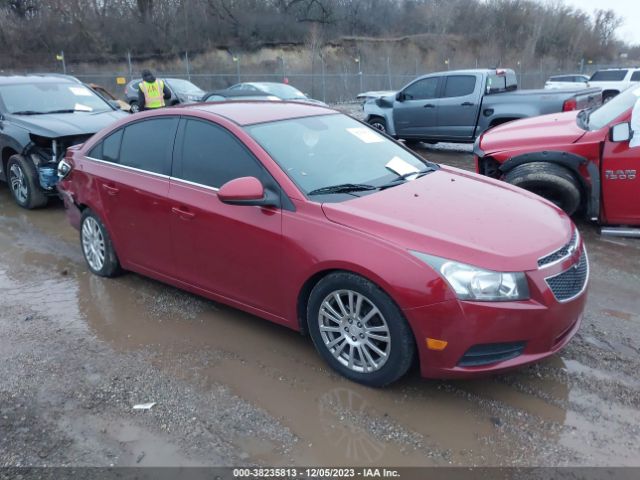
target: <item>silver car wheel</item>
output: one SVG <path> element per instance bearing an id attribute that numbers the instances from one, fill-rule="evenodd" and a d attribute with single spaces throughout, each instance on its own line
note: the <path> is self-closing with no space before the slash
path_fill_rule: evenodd
<path id="1" fill-rule="evenodd" d="M 17 201 L 24 204 L 27 200 L 28 192 L 28 188 L 26 179 L 24 173 L 19 165 L 14 163 L 10 169 L 9 175 L 9 179 L 12 191 Z"/>
<path id="2" fill-rule="evenodd" d="M 373 122 L 369 124 L 374 128 L 384 133 L 386 133 L 386 127 L 383 122 L 377 121 L 373 121 Z"/>
<path id="3" fill-rule="evenodd" d="M 86 260 L 92 269 L 96 271 L 101 271 L 104 265 L 105 257 L 105 240 L 98 222 L 90 216 L 85 218 L 85 220 L 82 226 L 82 245 Z"/>
<path id="4" fill-rule="evenodd" d="M 353 371 L 361 373 L 369 373 L 374 372 L 382 368 L 389 358 L 391 346 L 391 339 L 389 327 L 382 313 L 374 303 L 362 294 L 351 290 L 338 290 L 329 294 L 322 302 L 318 316 L 319 331 L 324 345 L 333 356 L 343 365 Z"/>

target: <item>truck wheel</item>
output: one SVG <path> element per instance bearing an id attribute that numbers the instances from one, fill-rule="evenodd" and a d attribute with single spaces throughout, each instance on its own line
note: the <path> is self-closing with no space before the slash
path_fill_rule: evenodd
<path id="1" fill-rule="evenodd" d="M 579 207 L 581 202 L 581 193 L 580 188 L 573 174 L 563 167 L 552 163 L 529 163 L 515 167 L 505 175 L 505 180 L 509 183 L 534 193 L 550 201 L 563 210 L 569 215 L 573 215 Z"/>
<path id="2" fill-rule="evenodd" d="M 415 353 L 415 346 L 413 334 L 402 312 L 386 293 L 365 278 L 348 272 L 337 272 L 328 275 L 318 282 L 310 294 L 307 310 L 307 322 L 310 334 L 318 352 L 333 369 L 350 380 L 374 387 L 380 387 L 391 383 L 403 376 L 412 364 Z"/>
<path id="3" fill-rule="evenodd" d="M 384 133 L 388 132 L 387 131 L 386 121 L 381 117 L 371 117 L 368 121 L 368 122 L 371 126 Z"/>
<path id="4" fill-rule="evenodd" d="M 20 206 L 27 209 L 33 209 L 43 207 L 47 204 L 48 199 L 40 187 L 37 172 L 34 165 L 31 161 L 20 155 L 14 155 L 9 158 L 7 166 L 7 176 L 10 190 L 16 203 Z"/>
<path id="5" fill-rule="evenodd" d="M 619 94 L 615 91 L 607 91 L 602 94 L 602 103 L 606 103 Z"/>

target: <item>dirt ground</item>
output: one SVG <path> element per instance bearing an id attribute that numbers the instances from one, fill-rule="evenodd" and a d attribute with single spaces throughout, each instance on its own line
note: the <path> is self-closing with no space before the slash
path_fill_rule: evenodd
<path id="1" fill-rule="evenodd" d="M 563 351 L 542 363 L 508 374 L 471 381 L 428 381 L 420 378 L 417 371 L 387 389 L 370 389 L 350 382 L 329 371 L 314 350 L 309 339 L 258 318 L 130 273 L 113 280 L 90 275 L 81 255 L 77 232 L 67 224 L 61 204 L 57 202 L 43 210 L 28 211 L 15 207 L 4 184 L 0 196 L 0 466 L 107 465 L 360 465 L 416 466 L 429 465 L 485 466 L 576 465 L 640 465 L 640 241 L 600 237 L 593 225 L 580 224 L 591 259 L 591 282 L 586 317 L 578 334 Z M 433 148 L 419 152 L 435 161 L 470 168 L 471 154 Z M 134 404 L 157 402 L 149 411 L 134 411 Z"/>

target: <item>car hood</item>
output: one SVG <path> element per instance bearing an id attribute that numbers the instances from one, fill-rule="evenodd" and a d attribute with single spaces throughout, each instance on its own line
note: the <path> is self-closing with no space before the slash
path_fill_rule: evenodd
<path id="1" fill-rule="evenodd" d="M 444 168 L 396 187 L 340 203 L 325 203 L 322 207 L 327 218 L 331 221 L 378 237 L 391 242 L 404 249 L 417 251 L 497 271 L 524 271 L 537 269 L 537 260 L 566 244 L 572 235 L 572 222 L 567 215 L 547 201 L 516 187 L 450 167 Z"/>
<path id="2" fill-rule="evenodd" d="M 26 116 L 24 115 L 12 115 L 11 118 L 12 123 L 26 129 L 31 133 L 48 138 L 54 138 L 68 136 L 90 135 L 95 133 L 127 115 L 124 111 L 111 111 L 98 113 L 82 112 L 59 114 L 35 115 Z"/>
<path id="3" fill-rule="evenodd" d="M 586 132 L 577 125 L 576 119 L 578 111 L 570 111 L 513 121 L 493 128 L 486 132 L 482 137 L 480 147 L 485 153 L 507 150 L 513 148 L 518 148 L 532 144 L 539 145 L 541 141 L 546 146 L 571 144 L 580 139 Z"/>

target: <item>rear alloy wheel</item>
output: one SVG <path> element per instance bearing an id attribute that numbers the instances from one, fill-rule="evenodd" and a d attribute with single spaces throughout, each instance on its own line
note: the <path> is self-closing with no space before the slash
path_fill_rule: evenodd
<path id="1" fill-rule="evenodd" d="M 349 379 L 370 386 L 384 386 L 398 379 L 406 373 L 413 360 L 415 349 L 412 334 L 401 311 L 387 295 L 375 285 L 363 278 L 347 272 L 338 272 L 323 278 L 312 291 L 309 301 L 307 316 L 309 330 L 317 350 L 334 369 Z"/>
<path id="2" fill-rule="evenodd" d="M 27 209 L 33 209 L 45 206 L 48 201 L 47 197 L 40 187 L 37 173 L 35 167 L 31 161 L 20 155 L 14 155 L 9 158 L 7 166 L 8 180 L 10 190 L 16 203 L 20 206 Z"/>
<path id="3" fill-rule="evenodd" d="M 80 237 L 83 254 L 90 270 L 97 275 L 105 277 L 113 277 L 121 273 L 121 268 L 110 238 L 106 229 L 98 217 L 91 210 L 87 209 L 83 212 L 80 227 Z"/>
<path id="4" fill-rule="evenodd" d="M 580 188 L 573 174 L 563 167 L 556 164 L 543 162 L 537 162 L 520 165 L 514 168 L 505 175 L 505 180 L 509 183 L 534 193 L 550 201 L 570 215 L 574 214 L 580 206 L 581 200 L 581 193 Z"/>
<path id="5" fill-rule="evenodd" d="M 131 101 L 133 102 L 130 102 L 131 113 L 136 113 L 140 111 L 140 108 L 137 102 L 135 101 Z"/>

